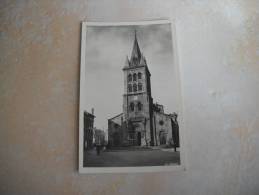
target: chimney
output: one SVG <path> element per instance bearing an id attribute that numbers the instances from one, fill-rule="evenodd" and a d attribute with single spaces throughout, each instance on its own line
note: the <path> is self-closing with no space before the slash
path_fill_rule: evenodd
<path id="1" fill-rule="evenodd" d="M 94 108 L 91 109 L 91 114 L 94 115 Z"/>

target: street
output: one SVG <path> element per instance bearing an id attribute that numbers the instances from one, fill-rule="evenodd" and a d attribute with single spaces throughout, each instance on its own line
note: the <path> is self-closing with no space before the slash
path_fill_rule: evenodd
<path id="1" fill-rule="evenodd" d="M 175 152 L 171 149 L 150 149 L 128 150 L 111 150 L 101 151 L 100 155 L 96 155 L 96 150 L 92 150 L 86 151 L 84 155 L 84 166 L 87 167 L 116 167 L 139 166 L 159 166 L 175 164 L 176 165 L 180 163 L 180 152 Z"/>

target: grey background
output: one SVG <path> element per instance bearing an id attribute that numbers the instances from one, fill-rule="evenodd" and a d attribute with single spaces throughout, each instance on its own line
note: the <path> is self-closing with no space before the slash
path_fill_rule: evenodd
<path id="1" fill-rule="evenodd" d="M 0 6 L 0 42 L 0 190 L 0 194 L 85 194 L 90 195 L 109 194 L 170 195 L 184 194 L 189 195 L 225 194 L 229 195 L 244 194 L 258 195 L 259 167 L 259 116 L 258 109 L 259 105 L 258 26 L 258 0 L 248 0 L 203 1 L 199 0 L 145 0 L 141 1 L 137 0 L 125 1 L 118 0 L 36 1 L 9 1 L 2 0 Z M 177 20 L 177 35 L 183 87 L 185 120 L 186 128 L 187 168 L 186 172 L 131 174 L 79 175 L 77 171 L 78 145 L 78 111 L 79 89 L 80 24 L 81 20 L 138 20 L 173 17 Z"/>

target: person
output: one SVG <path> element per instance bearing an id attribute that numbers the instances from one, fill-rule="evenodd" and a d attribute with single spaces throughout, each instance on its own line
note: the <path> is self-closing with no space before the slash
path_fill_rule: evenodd
<path id="1" fill-rule="evenodd" d="M 96 145 L 97 155 L 100 155 L 100 145 L 98 144 Z"/>
<path id="2" fill-rule="evenodd" d="M 100 139 L 97 139 L 96 142 L 96 149 L 97 155 L 100 155 L 101 146 Z"/>

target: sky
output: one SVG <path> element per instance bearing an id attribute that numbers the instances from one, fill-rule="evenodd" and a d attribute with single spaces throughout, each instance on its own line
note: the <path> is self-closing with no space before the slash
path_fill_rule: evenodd
<path id="1" fill-rule="evenodd" d="M 179 86 L 176 75 L 175 66 L 173 62 L 173 53 L 171 28 L 170 24 L 150 24 L 152 25 L 108 26 L 88 26 L 86 32 L 86 45 L 85 90 L 83 107 L 87 112 L 91 112 L 91 108 L 94 108 L 94 113 L 96 117 L 94 122 L 94 126 L 100 129 L 107 130 L 108 126 L 108 119 L 122 113 L 123 93 L 124 81 L 122 68 L 124 67 L 127 55 L 130 58 L 134 40 L 134 32 L 136 29 L 140 49 L 146 58 L 147 63 L 151 76 L 151 90 L 154 103 L 158 103 L 164 105 L 165 113 L 178 112 L 180 108 L 179 101 Z"/>

